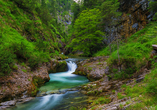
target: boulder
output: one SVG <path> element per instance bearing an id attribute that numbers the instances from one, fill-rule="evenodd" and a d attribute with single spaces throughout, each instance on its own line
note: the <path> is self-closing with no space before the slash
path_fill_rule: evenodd
<path id="1" fill-rule="evenodd" d="M 94 57 L 89 59 L 79 62 L 81 63 L 78 63 L 78 67 L 74 73 L 74 74 L 83 75 L 87 77 L 90 81 L 93 81 L 98 80 L 106 76 L 105 72 L 108 73 L 108 69 L 109 71 L 106 60 L 108 57 Z M 106 78 L 105 80 L 107 80 Z"/>
<path id="2" fill-rule="evenodd" d="M 55 59 L 52 59 L 50 63 L 47 64 L 48 69 L 49 73 L 63 72 L 67 70 L 67 65 L 66 61 L 62 60 L 64 61 L 59 61 Z"/>

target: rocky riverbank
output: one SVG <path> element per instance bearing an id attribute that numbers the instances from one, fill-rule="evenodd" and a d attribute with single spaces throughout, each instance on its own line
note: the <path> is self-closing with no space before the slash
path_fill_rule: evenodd
<path id="1" fill-rule="evenodd" d="M 50 80 L 49 76 L 49 72 L 55 72 L 62 71 L 66 71 L 67 67 L 66 61 L 58 61 L 54 59 L 53 59 L 48 63 L 42 64 L 42 65 L 34 70 L 32 70 L 27 66 L 25 65 L 15 64 L 17 68 L 8 76 L 1 77 L 0 80 L 0 102 L 3 102 L 1 103 L 0 104 L 0 109 L 16 105 L 16 103 L 20 102 L 24 102 L 28 101 L 32 99 L 31 97 L 37 96 L 36 95 L 38 91 L 38 87 L 42 86 L 42 85 Z"/>
<path id="2" fill-rule="evenodd" d="M 80 89 L 84 90 L 83 94 L 84 93 L 92 97 L 89 101 L 89 104 L 88 109 L 91 110 L 100 110 L 98 109 L 105 110 L 124 110 L 129 107 L 129 106 L 134 104 L 139 103 L 139 101 L 138 99 L 143 96 L 133 97 L 128 97 L 126 96 L 124 91 L 127 86 L 132 87 L 136 86 L 137 84 L 137 83 L 142 85 L 146 74 L 148 74 L 150 71 L 146 69 L 145 69 L 141 75 L 137 78 L 133 78 L 122 80 L 113 80 L 107 81 L 103 79 L 103 78 L 97 81 L 95 81 L 81 87 L 83 88 Z"/>
<path id="3" fill-rule="evenodd" d="M 75 74 L 83 75 L 87 76 L 88 79 L 94 82 L 92 82 L 81 87 L 80 89 L 82 92 L 83 93 L 91 97 L 90 99 L 89 97 L 88 108 L 90 110 L 100 110 L 98 109 L 105 110 L 124 110 L 129 107 L 129 106 L 139 102 L 138 99 L 138 98 L 142 96 L 132 98 L 125 95 L 124 88 L 125 87 L 129 86 L 130 87 L 134 87 L 138 82 L 138 84 L 142 82 L 144 80 L 146 73 L 147 75 L 150 71 L 146 68 L 143 68 L 140 75 L 137 76 L 139 77 L 132 77 L 124 79 L 115 79 L 113 78 L 111 79 L 107 76 L 110 74 L 109 69 L 109 68 L 106 61 L 108 57 L 94 57 L 83 61 L 78 64 L 78 67 L 76 71 L 75 70 Z"/>

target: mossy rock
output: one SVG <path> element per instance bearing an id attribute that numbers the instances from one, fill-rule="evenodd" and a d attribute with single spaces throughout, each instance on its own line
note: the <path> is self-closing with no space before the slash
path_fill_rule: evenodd
<path id="1" fill-rule="evenodd" d="M 56 64 L 52 67 L 51 68 L 49 71 L 49 73 L 51 73 L 62 72 L 67 71 L 68 68 L 67 65 L 66 61 L 55 61 L 57 62 L 53 62 Z"/>
<path id="2" fill-rule="evenodd" d="M 43 79 L 39 77 L 35 76 L 34 75 L 33 80 L 34 85 L 38 87 L 44 85 L 45 82 L 44 79 Z"/>
<path id="3" fill-rule="evenodd" d="M 39 91 L 38 87 L 40 87 L 45 84 L 46 80 L 41 78 L 41 77 L 34 76 L 32 79 L 34 79 L 32 81 L 33 87 L 31 91 L 31 95 L 32 97 L 36 96 L 37 92 Z"/>
<path id="4" fill-rule="evenodd" d="M 59 61 L 57 68 L 57 72 L 63 72 L 67 70 L 67 65 L 66 61 Z"/>

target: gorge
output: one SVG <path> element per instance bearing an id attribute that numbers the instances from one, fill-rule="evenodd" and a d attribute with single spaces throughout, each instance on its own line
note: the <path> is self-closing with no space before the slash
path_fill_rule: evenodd
<path id="1" fill-rule="evenodd" d="M 73 87 L 79 86 L 88 82 L 88 81 L 85 77 L 72 74 L 75 70 L 77 67 L 76 63 L 75 62 L 79 59 L 75 58 L 69 58 L 68 60 L 67 58 L 68 71 L 64 72 L 56 73 L 49 74 L 50 78 L 49 82 L 48 82 L 43 86 L 40 88 L 39 89 L 40 93 L 37 94 L 37 97 L 29 102 L 22 104 L 17 104 L 16 107 L 14 107 L 7 110 L 22 110 L 20 109 L 29 110 L 47 110 L 58 109 L 56 110 L 70 109 L 70 107 L 74 106 L 81 109 L 81 105 L 83 108 L 83 104 L 85 107 L 86 101 L 85 102 L 87 96 L 86 96 L 82 94 L 76 89 Z"/>
<path id="2" fill-rule="evenodd" d="M 73 0 L 17 0 L 0 0 L 0 84 L 0 109 L 9 110 L 88 110 L 122 110 L 157 109 L 156 102 L 157 102 L 156 93 L 157 79 L 156 59 L 157 51 L 151 46 L 156 46 L 157 42 L 157 12 L 157 0 L 78 0 L 77 2 Z"/>

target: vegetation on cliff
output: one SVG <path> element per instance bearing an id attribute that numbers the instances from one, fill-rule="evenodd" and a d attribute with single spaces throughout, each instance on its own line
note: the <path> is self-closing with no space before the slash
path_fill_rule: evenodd
<path id="1" fill-rule="evenodd" d="M 127 43 L 121 43 L 121 44 L 118 50 L 119 52 L 120 59 L 119 59 L 118 59 L 117 48 L 116 44 L 112 44 L 115 45 L 114 50 L 111 55 L 110 54 L 108 51 L 109 51 L 109 47 L 106 48 L 99 52 L 94 55 L 97 56 L 102 56 L 110 55 L 110 57 L 108 60 L 109 65 L 113 65 L 117 66 L 117 71 L 118 73 L 118 68 L 119 66 L 122 70 L 125 69 L 124 72 L 125 73 L 131 74 L 135 72 L 140 70 L 140 68 L 146 65 L 148 61 L 150 56 L 150 52 L 151 52 L 153 48 L 152 49 L 152 44 L 156 44 L 156 28 L 157 22 L 151 22 L 142 30 L 136 33 L 129 38 L 127 39 Z M 120 60 L 120 62 L 118 61 L 119 60 Z"/>
<path id="2" fill-rule="evenodd" d="M 148 69 L 152 68 L 152 72 L 148 75 L 146 75 L 144 82 L 138 84 L 134 83 L 134 85 L 128 85 L 130 86 L 124 85 L 122 87 L 122 91 L 118 93 L 117 97 L 123 98 L 128 97 L 135 98 L 136 101 L 141 103 L 132 104 L 132 105 L 129 109 L 137 109 L 137 110 L 142 108 L 145 109 L 146 107 L 154 109 L 156 109 L 156 92 L 155 94 L 156 88 L 156 64 L 154 59 L 156 59 L 157 58 L 152 55 L 151 57 L 151 51 L 153 50 L 152 45 L 153 44 L 157 44 L 157 40 L 156 33 L 157 35 L 156 26 L 157 25 L 156 18 L 156 13 L 153 20 L 154 21 L 149 21 L 145 28 L 132 35 L 131 37 L 123 39 L 122 37 L 120 38 L 115 39 L 109 42 L 110 45 L 106 46 L 104 42 L 105 38 L 108 40 L 112 39 L 110 34 L 108 38 L 106 32 L 105 34 L 105 29 L 107 29 L 111 26 L 115 28 L 117 23 L 117 25 L 122 22 L 118 22 L 110 25 L 109 20 L 102 17 L 102 13 L 99 19 L 101 19 L 99 23 L 93 23 L 97 28 L 95 29 L 100 29 L 100 31 L 104 34 L 100 35 L 97 35 L 97 38 L 99 38 L 101 46 L 97 45 L 95 46 L 89 47 L 90 43 L 92 45 L 93 42 L 89 43 L 86 41 L 90 41 L 90 39 L 94 38 L 94 34 L 95 30 L 90 33 L 92 31 L 86 31 L 87 28 L 90 29 L 93 27 L 89 28 L 87 27 L 92 23 L 92 19 L 89 20 L 87 24 L 86 25 L 86 21 L 82 18 L 86 18 L 86 16 L 81 16 L 84 15 L 88 14 L 90 15 L 88 17 L 93 15 L 88 13 L 92 12 L 90 11 L 96 9 L 100 9 L 99 12 L 105 11 L 106 7 L 102 6 L 106 3 L 104 2 L 109 3 L 109 1 L 102 1 L 104 0 L 92 2 L 92 0 L 83 0 L 85 1 L 79 4 L 74 4 L 74 5 L 77 9 L 78 10 L 73 10 L 74 12 L 73 27 L 73 34 L 72 39 L 73 39 L 71 43 L 77 45 L 73 47 L 73 51 L 78 52 L 75 50 L 83 51 L 84 55 L 91 56 L 109 56 L 108 60 L 107 61 L 109 68 L 109 72 L 108 77 L 113 80 L 124 80 L 128 78 L 133 78 L 138 77 L 143 73 L 144 69 Z M 150 8 L 151 13 L 155 13 L 157 11 L 156 6 L 157 1 L 151 1 L 149 5 L 149 10 Z M 113 0 L 111 5 L 116 7 L 116 5 L 118 1 L 114 0 Z M 114 11 L 118 16 L 118 8 L 116 8 L 107 12 L 111 11 Z M 98 101 L 96 105 L 101 104 L 101 99 L 98 99 Z M 110 18 L 111 22 L 113 22 L 113 15 L 111 16 L 112 17 L 106 16 Z M 84 39 L 88 36 L 89 33 L 92 36 L 88 38 L 88 40 Z M 83 22 L 82 25 L 76 25 L 80 23 Z M 103 50 L 97 52 L 96 50 L 98 50 L 101 49 Z M 82 34 L 86 36 L 82 38 Z M 119 17 L 115 17 L 116 20 Z M 90 49 L 94 49 L 91 51 L 90 53 Z M 103 18 L 105 22 L 103 23 Z M 80 45 L 80 42 L 84 42 L 82 43 Z M 85 42 L 86 46 L 83 44 Z M 81 48 L 84 46 L 84 49 Z M 80 32 L 81 34 L 77 34 Z M 107 20 L 108 23 L 106 23 Z M 94 55 L 92 54 L 95 53 Z"/>
<path id="3" fill-rule="evenodd" d="M 156 21 L 150 22 L 149 23 L 145 28 L 134 34 L 130 37 L 125 39 L 114 33 L 113 34 L 114 29 L 118 31 L 116 25 L 120 24 L 122 20 L 118 17 L 121 15 L 120 10 L 121 10 L 119 6 L 123 4 L 121 2 L 121 4 L 116 0 L 100 0 L 95 1 L 89 0 L 85 0 L 78 3 L 73 3 L 72 7 L 74 13 L 73 24 L 73 30 L 71 38 L 71 43 L 66 47 L 71 47 L 74 52 L 83 52 L 83 54 L 81 55 L 88 56 L 110 56 L 110 57 L 107 61 L 110 69 L 110 73 L 114 73 L 114 77 L 112 74 L 110 77 L 124 78 L 128 78 L 133 76 L 133 73 L 140 74 L 140 70 L 147 65 L 148 60 L 149 62 L 150 53 L 152 49 L 152 44 L 156 44 Z M 155 6 L 156 2 L 150 2 L 150 7 L 154 12 L 156 11 L 156 7 Z M 78 9 L 73 9 L 74 5 Z M 109 32 L 108 34 L 106 31 L 107 29 Z M 105 42 L 107 41 L 108 43 Z M 102 49 L 101 51 L 99 50 Z"/>
<path id="4" fill-rule="evenodd" d="M 82 1 L 82 3 L 78 4 L 74 3 L 72 6 L 73 12 L 74 13 L 73 24 L 72 28 L 73 28 L 71 39 L 72 39 L 71 43 L 66 47 L 71 47 L 74 52 L 81 51 L 83 52 L 83 56 L 91 56 L 96 52 L 105 46 L 104 40 L 107 39 L 105 32 L 105 26 L 109 26 L 109 30 L 111 31 L 112 30 L 111 27 L 112 26 L 117 23 L 118 23 L 118 19 L 117 19 L 121 14 L 121 13 L 117 11 L 119 7 L 120 4 L 119 4 L 118 0 L 114 0 L 98 1 L 100 0 L 95 1 L 85 0 L 87 1 Z M 76 9 L 74 8 L 75 6 L 76 8 Z"/>
<path id="5" fill-rule="evenodd" d="M 128 98 L 135 99 L 132 101 L 127 101 L 130 102 L 126 105 L 132 104 L 126 109 L 128 110 L 132 110 L 132 109 L 136 110 L 148 108 L 152 109 L 156 109 L 156 100 L 157 102 L 156 95 L 156 67 L 156 53 L 153 57 L 153 53 L 151 56 L 151 51 L 153 50 L 152 45 L 157 43 L 156 32 L 157 34 L 156 28 L 157 22 L 153 21 L 148 24 L 145 28 L 138 32 L 134 34 L 129 38 L 127 39 L 127 43 L 121 43 L 120 48 L 119 46 L 120 63 L 118 60 L 117 48 L 116 44 L 112 44 L 115 45 L 114 51 L 110 54 L 109 49 L 109 47 L 106 48 L 99 52 L 94 55 L 97 56 L 104 56 L 108 55 L 110 56 L 108 60 L 107 61 L 110 68 L 109 72 L 111 73 L 111 74 L 107 76 L 111 77 L 115 80 L 124 80 L 128 78 L 132 78 L 135 77 L 134 83 L 132 84 L 127 85 L 125 84 L 121 86 L 121 90 L 118 92 L 117 97 L 119 97 L 119 99 Z M 136 80 L 136 78 L 143 74 L 145 69 L 149 69 L 151 68 L 152 69 L 150 73 L 145 76 L 143 81 L 139 83 Z M 120 105 L 122 106 L 121 109 L 125 105 Z"/>
<path id="6" fill-rule="evenodd" d="M 59 43 L 66 41 L 65 40 L 64 32 L 60 29 L 60 25 L 57 22 L 57 11 L 63 10 L 68 7 L 69 7 L 70 4 L 66 4 L 69 5 L 62 8 L 60 8 L 60 6 L 61 2 L 64 3 L 68 2 L 51 0 L 41 0 L 43 1 L 35 0 L 31 1 L 27 0 L 0 0 L 1 11 L 0 12 L 0 62 L 1 60 L 0 67 L 0 71 L 1 69 L 0 76 L 1 76 L 5 75 L 9 73 L 15 68 L 16 68 L 15 63 L 20 63 L 24 62 L 25 63 L 33 69 L 44 62 L 48 62 L 52 57 L 59 56 L 60 50 L 63 46 Z M 53 6 L 54 10 L 51 10 Z"/>
<path id="7" fill-rule="evenodd" d="M 117 34 L 112 34 L 114 30 L 118 31 L 117 26 L 122 23 L 120 18 L 121 14 L 121 10 L 119 6 L 122 5 L 118 0 L 87 0 L 81 1 L 77 3 L 71 0 L 21 0 L 0 0 L 0 71 L 0 77 L 7 75 L 13 71 L 18 69 L 16 64 L 21 65 L 27 65 L 33 70 L 37 67 L 41 66 L 42 64 L 50 61 L 54 57 L 58 57 L 65 45 L 67 43 L 66 49 L 72 53 L 82 52 L 84 56 L 110 56 L 107 60 L 107 64 L 105 63 L 105 67 L 102 65 L 102 72 L 103 74 L 106 67 L 109 67 L 109 74 L 106 76 L 111 80 L 120 80 L 137 77 L 143 72 L 143 67 L 148 69 L 152 68 L 152 72 L 148 75 L 146 77 L 143 83 L 138 84 L 130 86 L 122 85 L 122 91 L 118 93 L 117 97 L 120 99 L 125 97 L 138 98 L 136 99 L 142 103 L 133 105 L 131 106 L 136 109 L 143 108 L 146 106 L 154 106 L 156 109 L 156 98 L 151 95 L 152 94 L 156 97 L 156 88 L 157 84 L 156 77 L 156 73 L 157 69 L 155 68 L 156 64 L 153 56 L 150 56 L 150 54 L 153 49 L 151 44 L 157 44 L 157 39 L 156 35 L 157 23 L 156 19 L 157 14 L 155 14 L 153 21 L 149 21 L 149 22 L 144 29 L 142 29 L 128 38 L 123 38 L 123 36 L 119 38 Z M 37 87 L 44 83 L 42 80 L 35 77 L 33 81 L 35 88 L 33 95 L 35 95 L 37 91 Z M 58 66 L 51 71 L 56 73 L 56 69 L 61 68 L 59 69 L 63 70 L 67 67 L 61 65 L 65 65 L 66 62 L 59 63 L 54 63 Z M 149 6 L 150 10 L 153 10 L 152 13 L 156 13 L 157 9 L 156 7 L 157 3 L 156 1 L 154 2 L 150 2 Z M 112 101 L 106 96 L 104 101 L 102 98 L 98 98 L 97 104 L 108 103 Z M 95 72 L 94 75 L 98 73 L 95 68 L 93 69 L 94 66 L 89 67 L 87 71 L 89 74 L 89 71 Z M 70 18 L 73 14 L 72 25 L 66 25 L 71 23 Z M 98 67 L 105 62 L 103 62 L 96 63 Z M 104 73 L 101 78 L 105 76 Z M 70 9 L 72 9 L 72 14 L 70 10 Z M 98 91 L 102 93 L 102 90 Z M 92 81 L 95 79 L 93 77 Z"/>
<path id="8" fill-rule="evenodd" d="M 103 37 L 102 37 L 104 34 L 97 25 L 99 24 L 100 20 L 101 16 L 100 18 L 100 13 L 102 13 L 98 10 L 100 9 L 90 9 L 92 10 L 87 9 L 87 10 L 82 11 L 78 18 L 79 19 L 76 19 L 74 26 L 74 31 L 75 37 L 72 41 L 70 47 L 73 47 L 73 50 L 76 51 L 83 51 L 85 55 L 90 55 L 94 53 L 99 47 L 100 49 L 100 47 L 102 43 Z"/>

